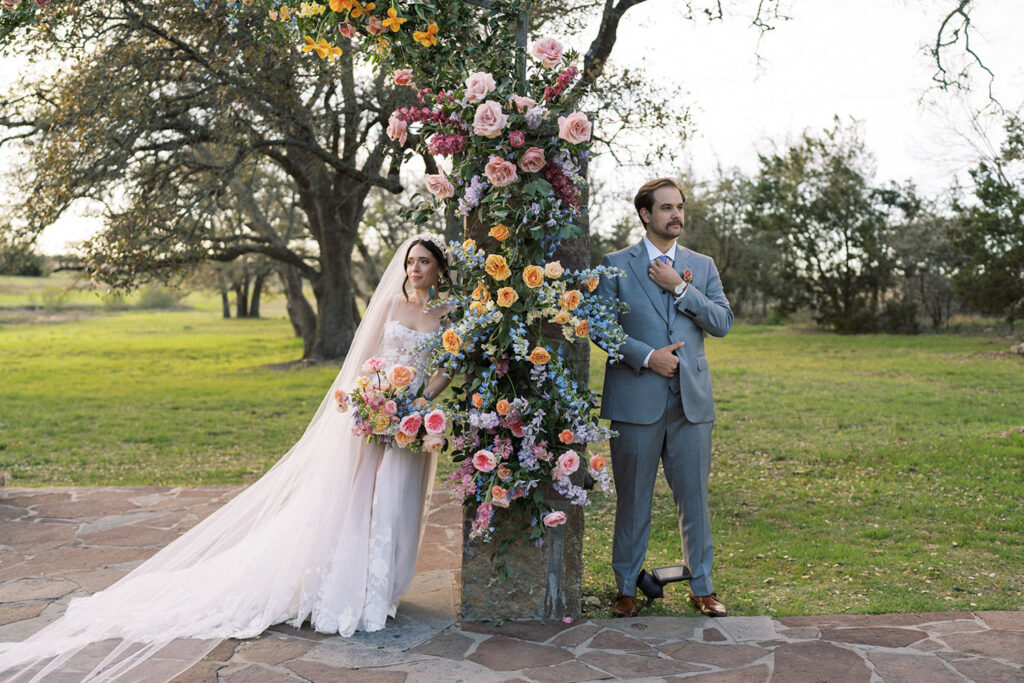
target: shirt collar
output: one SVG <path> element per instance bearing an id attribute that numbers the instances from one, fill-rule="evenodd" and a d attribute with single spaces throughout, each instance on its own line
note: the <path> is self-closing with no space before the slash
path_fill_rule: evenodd
<path id="1" fill-rule="evenodd" d="M 644 234 L 643 238 L 643 242 L 648 254 L 648 261 L 652 261 L 662 255 L 668 256 L 674 265 L 677 253 L 677 245 L 674 243 L 667 252 L 663 253 L 654 246 Z"/>

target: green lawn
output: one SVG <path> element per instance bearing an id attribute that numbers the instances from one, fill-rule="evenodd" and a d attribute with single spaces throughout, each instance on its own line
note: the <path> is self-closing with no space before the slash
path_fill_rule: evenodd
<path id="1" fill-rule="evenodd" d="M 725 340 L 708 340 L 718 406 L 711 497 L 716 544 L 716 588 L 733 615 L 1024 608 L 1024 582 L 1020 569 L 1024 553 L 1024 360 L 1004 354 L 1010 339 L 990 335 L 842 336 L 778 327 L 739 325 Z M 332 366 L 281 370 L 268 366 L 297 358 L 302 350 L 284 317 L 256 320 L 222 320 L 211 305 L 206 310 L 130 311 L 61 323 L 0 325 L 0 468 L 11 474 L 13 485 L 210 484 L 251 482 L 285 452 L 301 433 L 337 371 Z M 608 605 L 615 591 L 609 562 L 614 500 L 597 495 L 587 512 L 585 591 Z M 649 565 L 671 564 L 679 560 L 678 533 L 668 488 L 659 480 Z M 689 614 L 684 586 L 675 584 L 649 614 Z M 590 379 L 599 389 L 602 361 L 596 353 Z M 606 606 L 590 614 L 607 616 Z"/>

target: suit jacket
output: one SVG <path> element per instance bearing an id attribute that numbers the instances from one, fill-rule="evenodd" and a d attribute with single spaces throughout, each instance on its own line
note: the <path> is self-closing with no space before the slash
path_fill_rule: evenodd
<path id="1" fill-rule="evenodd" d="M 724 294 L 720 277 L 712 258 L 677 245 L 674 269 L 681 274 L 688 268 L 693 276 L 685 295 L 676 306 L 673 294 L 660 288 L 648 276 L 649 261 L 647 251 L 642 241 L 636 244 L 603 257 L 602 265 L 623 269 L 625 277 L 601 277 L 597 291 L 598 295 L 620 300 L 628 304 L 630 310 L 619 314 L 619 322 L 627 336 L 621 350 L 624 360 L 606 365 L 601 410 L 601 418 L 637 424 L 654 424 L 662 415 L 671 383 L 677 383 L 686 418 L 693 423 L 712 422 L 715 418 L 711 381 L 704 346 L 705 332 L 719 338 L 728 333 L 733 322 L 733 313 Z M 665 378 L 642 365 L 647 353 L 678 341 L 686 343 L 676 351 L 679 362 L 679 372 L 675 378 Z"/>

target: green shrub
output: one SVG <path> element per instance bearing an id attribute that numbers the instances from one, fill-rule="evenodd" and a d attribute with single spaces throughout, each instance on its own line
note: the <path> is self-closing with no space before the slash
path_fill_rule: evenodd
<path id="1" fill-rule="evenodd" d="M 166 287 L 156 285 L 152 285 L 140 290 L 138 298 L 134 307 L 141 309 L 169 309 L 177 307 L 182 299 L 186 296 L 186 292 Z"/>

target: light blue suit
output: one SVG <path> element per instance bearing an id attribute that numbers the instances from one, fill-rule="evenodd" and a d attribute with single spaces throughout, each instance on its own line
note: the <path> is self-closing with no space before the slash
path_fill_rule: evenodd
<path id="1" fill-rule="evenodd" d="M 625 302 L 630 308 L 618 317 L 627 338 L 622 350 L 623 361 L 606 365 L 601 412 L 619 434 L 610 444 L 617 503 L 612 563 L 618 588 L 625 595 L 636 595 L 636 581 L 647 550 L 653 492 L 659 461 L 663 464 L 678 510 L 684 560 L 694 576 L 689 585 L 696 596 L 712 593 L 713 548 L 707 500 L 707 488 L 711 451 L 711 432 L 715 414 L 709 368 L 704 349 L 704 335 L 725 336 L 733 324 L 733 315 L 723 291 L 720 276 L 711 258 L 677 245 L 673 267 L 680 275 L 689 269 L 693 278 L 680 301 L 654 283 L 647 274 L 650 264 L 644 241 L 603 257 L 602 264 L 624 270 L 625 278 L 601 278 L 597 294 Z M 677 375 L 669 380 L 642 365 L 650 352 L 678 341 L 686 343 L 675 352 L 679 361 Z"/>

